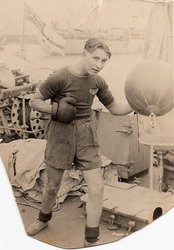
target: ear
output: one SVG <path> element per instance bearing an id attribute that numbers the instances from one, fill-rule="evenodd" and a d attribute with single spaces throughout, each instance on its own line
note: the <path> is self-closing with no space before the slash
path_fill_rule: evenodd
<path id="1" fill-rule="evenodd" d="M 88 51 L 86 50 L 84 50 L 82 54 L 82 56 L 83 56 L 87 55 Z"/>

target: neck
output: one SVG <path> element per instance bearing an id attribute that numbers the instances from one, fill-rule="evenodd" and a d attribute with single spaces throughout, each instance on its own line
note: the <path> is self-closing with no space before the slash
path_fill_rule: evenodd
<path id="1" fill-rule="evenodd" d="M 82 60 L 81 60 L 75 64 L 71 65 L 70 68 L 74 73 L 79 75 L 82 76 L 89 76 L 89 75 L 86 71 Z"/>

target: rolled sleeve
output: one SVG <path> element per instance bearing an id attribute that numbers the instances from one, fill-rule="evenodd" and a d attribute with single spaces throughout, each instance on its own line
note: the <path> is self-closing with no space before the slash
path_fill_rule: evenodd
<path id="1" fill-rule="evenodd" d="M 99 90 L 97 94 L 97 96 L 100 102 L 106 107 L 113 103 L 114 102 L 114 98 L 111 92 L 110 91 L 108 86 L 104 80 L 105 79 L 100 78 L 99 85 Z"/>

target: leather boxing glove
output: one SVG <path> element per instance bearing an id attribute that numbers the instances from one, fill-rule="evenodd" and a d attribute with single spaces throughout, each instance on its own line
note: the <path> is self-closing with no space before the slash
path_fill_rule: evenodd
<path id="1" fill-rule="evenodd" d="M 58 102 L 60 103 L 54 102 L 52 104 L 51 117 L 54 121 L 58 120 L 60 122 L 65 123 L 69 123 L 74 120 L 77 112 L 76 107 L 76 103 L 77 103 L 75 98 L 73 97 L 64 97 Z"/>

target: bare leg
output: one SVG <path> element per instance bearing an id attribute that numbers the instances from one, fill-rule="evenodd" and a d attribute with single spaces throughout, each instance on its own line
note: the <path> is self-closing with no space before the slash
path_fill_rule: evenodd
<path id="1" fill-rule="evenodd" d="M 87 220 L 87 224 L 85 224 L 89 227 L 98 227 L 102 211 L 103 197 L 103 185 L 101 168 L 96 168 L 98 169 L 87 170 L 89 171 L 83 171 L 83 175 L 85 180 L 87 184 L 88 190 L 88 199 L 86 204 Z"/>
<path id="2" fill-rule="evenodd" d="M 57 194 L 58 191 L 60 187 L 61 181 L 64 171 L 65 170 L 54 169 L 56 168 L 51 167 L 47 167 L 46 170 L 47 177 L 47 181 L 46 181 L 43 193 L 42 200 L 41 211 L 46 214 L 50 213 L 52 210 L 52 209 L 54 206 Z"/>

